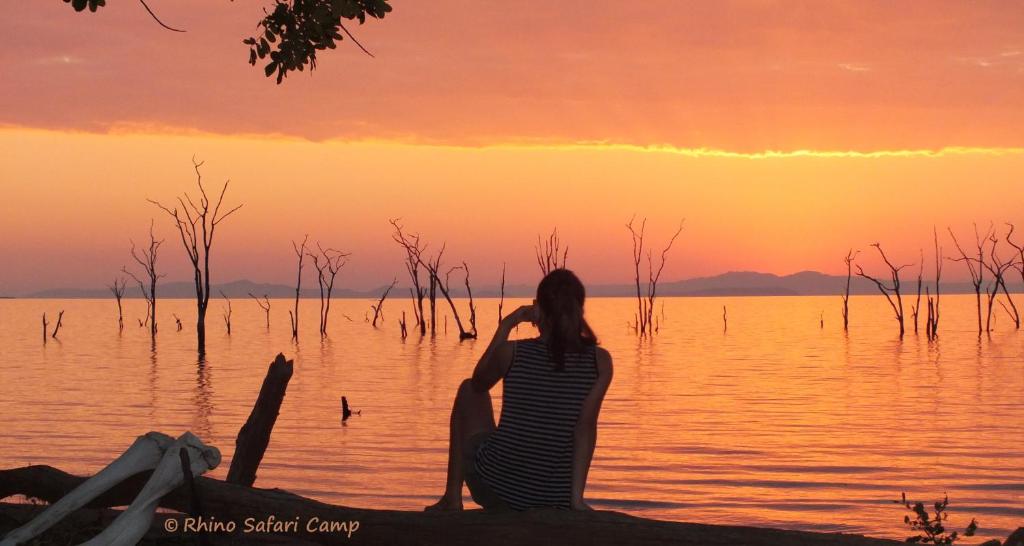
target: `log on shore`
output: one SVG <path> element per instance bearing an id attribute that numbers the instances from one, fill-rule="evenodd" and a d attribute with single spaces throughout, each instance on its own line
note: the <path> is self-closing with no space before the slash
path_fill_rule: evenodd
<path id="1" fill-rule="evenodd" d="M 541 546 L 604 545 L 636 544 L 653 546 L 676 545 L 825 546 L 894 546 L 900 542 L 854 535 L 672 522 L 646 519 L 610 511 L 578 512 L 548 509 L 516 513 L 489 514 L 478 510 L 443 514 L 354 508 L 327 504 L 277 489 L 252 488 L 200 476 L 194 483 L 207 517 L 222 522 L 235 521 L 237 528 L 234 534 L 220 532 L 210 533 L 215 544 L 241 542 L 259 543 L 282 538 L 296 542 L 328 545 L 343 544 L 443 545 L 482 544 Z M 86 479 L 68 474 L 52 467 L 39 465 L 0 471 L 0 498 L 21 494 L 53 503 Z M 129 478 L 89 505 L 93 509 L 128 505 L 148 478 L 148 471 Z M 267 533 L 243 533 L 244 521 L 250 517 L 254 524 L 272 517 L 279 522 L 298 522 L 296 531 L 288 530 L 274 537 Z M 308 533 L 306 527 L 313 517 L 319 522 L 358 522 L 358 529 L 349 537 L 345 531 Z M 161 499 L 160 506 L 185 513 L 190 507 L 190 497 L 186 488 L 179 488 Z M 175 542 L 182 540 L 182 533 L 168 533 L 156 528 L 162 524 L 163 517 L 153 527 L 148 540 Z M 185 514 L 169 516 L 184 522 Z"/>

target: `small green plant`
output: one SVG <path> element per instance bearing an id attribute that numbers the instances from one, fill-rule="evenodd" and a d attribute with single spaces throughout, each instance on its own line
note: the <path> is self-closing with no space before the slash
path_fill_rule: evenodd
<path id="1" fill-rule="evenodd" d="M 920 534 L 904 539 L 908 543 L 915 543 L 945 545 L 952 545 L 962 536 L 972 537 L 978 528 L 977 521 L 973 517 L 961 536 L 957 531 L 947 534 L 944 522 L 948 519 L 947 509 L 949 502 L 948 495 L 944 495 L 944 499 L 934 503 L 934 515 L 930 515 L 922 502 L 911 503 L 907 501 L 905 492 L 901 494 L 901 499 L 893 502 L 903 505 L 914 514 L 914 519 L 909 515 L 905 515 L 904 522 L 913 531 Z"/>

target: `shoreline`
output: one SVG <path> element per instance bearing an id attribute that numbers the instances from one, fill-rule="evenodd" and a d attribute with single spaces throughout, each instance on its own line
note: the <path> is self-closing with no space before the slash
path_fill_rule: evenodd
<path id="1" fill-rule="evenodd" d="M 203 520 L 236 523 L 233 529 L 207 528 L 214 543 L 272 544 L 271 539 L 283 544 L 351 544 L 426 545 L 493 544 L 539 546 L 546 544 L 565 546 L 639 544 L 653 546 L 683 545 L 820 546 L 895 546 L 899 541 L 848 534 L 676 522 L 642 518 L 612 511 L 575 511 L 543 509 L 520 512 L 486 513 L 480 510 L 443 513 L 416 511 L 380 510 L 327 504 L 280 489 L 262 489 L 201 476 L 194 479 L 195 497 L 190 488 L 181 485 L 161 498 L 158 511 L 143 543 L 152 544 L 196 543 L 195 535 L 180 533 L 197 503 Z M 76 543 L 98 533 L 116 517 L 119 509 L 132 503 L 153 472 L 144 471 L 122 480 L 43 534 L 41 544 Z M 54 503 L 86 481 L 86 477 L 72 475 L 53 467 L 39 465 L 0 470 L 0 501 L 18 495 L 48 503 Z M 0 502 L 0 534 L 28 522 L 45 505 L 7 502 Z M 265 527 L 245 533 L 247 519 L 257 522 L 297 522 L 295 527 Z M 344 523 L 344 529 L 309 531 L 309 522 Z M 174 524 L 166 527 L 168 519 L 175 519 Z"/>
<path id="2" fill-rule="evenodd" d="M 547 509 L 517 513 L 489 514 L 476 510 L 442 514 L 405 511 L 379 510 L 323 505 L 318 510 L 320 516 L 249 516 L 252 520 L 211 518 L 217 525 L 207 528 L 212 544 L 354 544 L 424 545 L 428 546 L 490 544 L 536 546 L 548 544 L 568 546 L 583 545 L 607 546 L 629 544 L 656 546 L 680 545 L 821 546 L 894 546 L 904 542 L 850 534 L 787 530 L 783 529 L 689 523 L 641 518 L 611 511 L 577 512 Z M 36 539 L 39 544 L 65 544 L 88 540 L 120 514 L 121 510 L 106 508 L 83 508 L 68 516 L 65 520 Z M 176 520 L 179 530 L 187 523 L 185 514 L 159 512 L 140 545 L 195 544 L 195 533 L 167 532 L 168 520 Z M 45 509 L 43 505 L 0 502 L 0 537 Z M 310 533 L 306 527 L 326 524 L 336 524 L 333 529 Z M 234 533 L 223 530 L 228 521 L 233 523 Z"/>

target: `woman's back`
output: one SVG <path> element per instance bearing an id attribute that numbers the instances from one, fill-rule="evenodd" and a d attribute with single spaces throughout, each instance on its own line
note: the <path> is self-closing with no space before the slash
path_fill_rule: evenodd
<path id="1" fill-rule="evenodd" d="M 556 368 L 543 341 L 536 339 L 515 342 L 512 362 L 504 378 L 501 415 L 497 428 L 480 448 L 475 459 L 476 470 L 487 483 L 511 508 L 519 510 L 542 506 L 570 507 L 571 498 L 574 431 L 584 400 L 597 380 L 596 346 L 587 346 L 579 353 L 565 352 L 563 369 Z"/>

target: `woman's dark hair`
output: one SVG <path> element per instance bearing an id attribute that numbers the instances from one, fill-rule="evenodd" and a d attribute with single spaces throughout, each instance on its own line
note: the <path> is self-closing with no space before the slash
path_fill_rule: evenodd
<path id="1" fill-rule="evenodd" d="M 536 300 L 541 312 L 541 323 L 537 325 L 545 336 L 548 350 L 558 371 L 564 370 L 566 351 L 580 351 L 585 347 L 596 345 L 598 340 L 584 317 L 585 288 L 577 276 L 569 269 L 559 268 L 550 271 L 540 282 L 537 289 Z"/>

